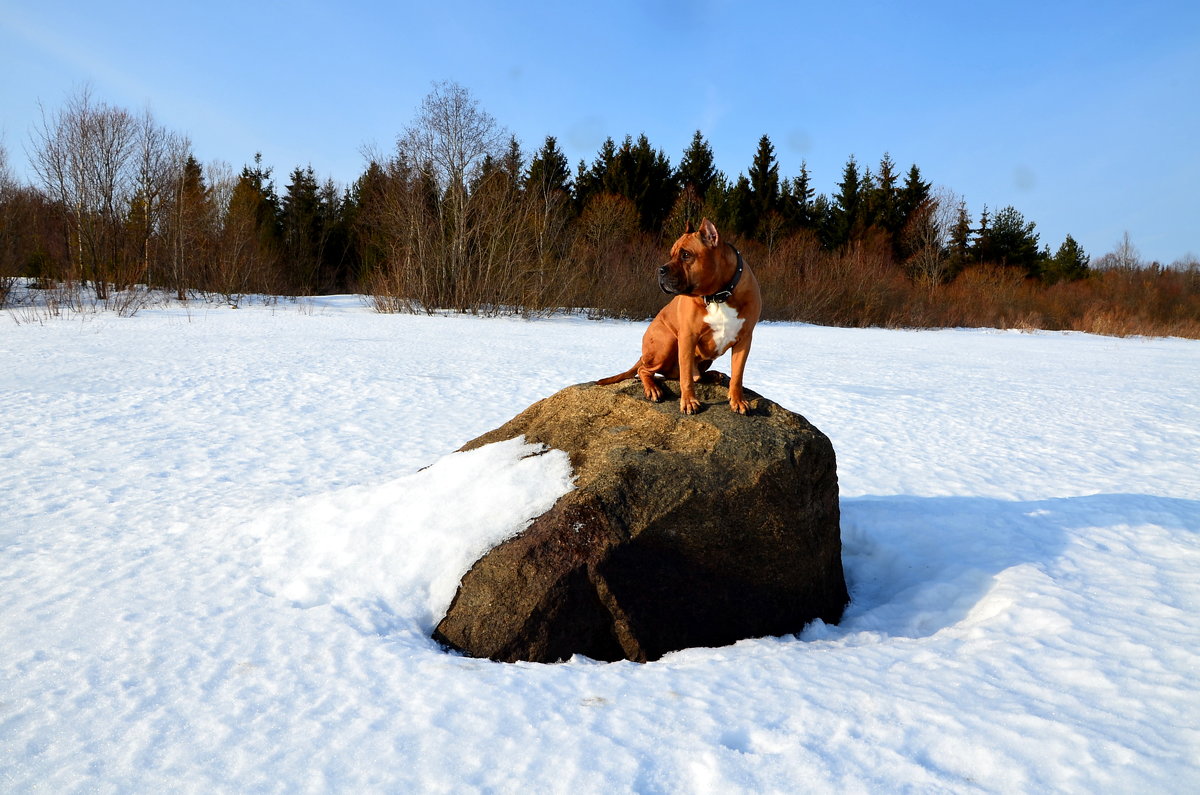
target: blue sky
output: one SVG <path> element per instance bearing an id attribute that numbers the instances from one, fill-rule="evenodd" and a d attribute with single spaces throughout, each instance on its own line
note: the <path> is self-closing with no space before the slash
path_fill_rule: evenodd
<path id="1" fill-rule="evenodd" d="M 916 162 L 927 179 L 964 197 L 975 221 L 982 207 L 1016 206 L 1054 250 L 1071 233 L 1093 257 L 1112 249 L 1126 230 L 1144 258 L 1169 263 L 1200 250 L 1200 4 L 1194 0 L 1135 2 L 728 2 L 724 0 L 595 3 L 369 2 L 81 2 L 0 0 L 0 136 L 16 172 L 25 174 L 29 133 L 39 118 L 39 102 L 52 111 L 86 83 L 96 98 L 137 112 L 148 107 L 160 124 L 189 136 L 199 160 L 225 160 L 238 170 L 260 150 L 282 189 L 292 168 L 311 164 L 317 174 L 348 185 L 362 172 L 364 146 L 390 148 L 435 80 L 456 80 L 530 151 L 554 134 L 572 163 L 592 160 L 605 137 L 644 134 L 675 163 L 697 128 L 709 139 L 721 169 L 732 177 L 747 170 L 761 134 L 775 143 L 782 176 L 794 176 L 806 160 L 818 192 L 832 193 L 849 155 L 874 168 L 885 151 L 904 169 Z"/>

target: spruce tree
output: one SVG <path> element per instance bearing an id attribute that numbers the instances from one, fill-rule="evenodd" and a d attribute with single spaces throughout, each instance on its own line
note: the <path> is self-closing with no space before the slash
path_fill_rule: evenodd
<path id="1" fill-rule="evenodd" d="M 879 173 L 870 196 L 870 222 L 886 231 L 894 242 L 899 242 L 903 230 L 900 203 L 899 178 L 895 165 L 889 153 L 884 152 L 879 165 Z"/>
<path id="2" fill-rule="evenodd" d="M 809 229 L 816 227 L 816 220 L 813 204 L 815 192 L 811 185 L 811 178 L 807 169 L 806 161 L 802 161 L 799 175 L 789 180 L 785 180 L 781 192 L 781 210 L 788 230 Z"/>
<path id="3" fill-rule="evenodd" d="M 343 205 L 343 221 L 347 230 L 351 252 L 349 256 L 358 272 L 357 276 L 361 278 L 377 268 L 386 261 L 387 246 L 380 231 L 381 220 L 388 215 L 387 204 L 388 189 L 393 179 L 377 161 L 372 160 L 364 172 L 348 190 Z"/>
<path id="4" fill-rule="evenodd" d="M 608 137 L 603 143 L 600 150 L 589 168 L 585 166 L 582 160 L 579 164 L 576 182 L 576 202 L 580 212 L 594 196 L 606 192 L 613 192 L 611 185 L 610 172 L 616 159 L 616 146 L 612 138 Z"/>
<path id="5" fill-rule="evenodd" d="M 861 205 L 861 178 L 855 157 L 852 154 L 844 167 L 842 181 L 837 184 L 839 192 L 833 197 L 827 234 L 828 245 L 833 248 L 840 247 L 848 243 L 858 230 L 862 210 Z"/>
<path id="6" fill-rule="evenodd" d="M 860 177 L 858 194 L 859 198 L 859 212 L 856 233 L 861 236 L 868 228 L 877 225 L 877 219 L 875 214 L 876 208 L 874 202 L 878 186 L 874 175 L 869 166 L 863 169 Z"/>
<path id="7" fill-rule="evenodd" d="M 256 153 L 254 167 L 245 166 L 234 186 L 223 220 L 222 240 L 218 252 L 213 287 L 235 306 L 248 291 L 281 292 L 290 286 L 280 280 L 278 266 L 281 244 L 278 200 L 271 177 L 271 168 L 263 166 L 261 153 Z"/>
<path id="8" fill-rule="evenodd" d="M 750 211 L 753 215 L 756 229 L 751 230 L 756 233 L 767 223 L 770 215 L 780 211 L 780 196 L 779 169 L 775 156 L 775 151 L 768 135 L 764 134 L 760 139 L 757 149 L 748 173 Z"/>
<path id="9" fill-rule="evenodd" d="M 521 150 L 520 141 L 513 135 L 510 139 L 509 146 L 505 153 L 503 161 L 505 171 L 513 182 L 518 183 L 521 179 L 524 168 L 524 156 Z"/>
<path id="10" fill-rule="evenodd" d="M 813 223 L 823 248 L 828 249 L 833 249 L 837 247 L 840 219 L 834 202 L 826 194 L 820 194 L 813 200 Z"/>
<path id="11" fill-rule="evenodd" d="M 292 172 L 282 200 L 280 215 L 283 249 L 283 267 L 288 276 L 289 286 L 294 290 L 306 293 L 316 291 L 318 284 L 327 222 L 325 210 L 318 194 L 319 186 L 311 165 L 305 169 L 297 168 Z"/>
<path id="12" fill-rule="evenodd" d="M 726 203 L 727 223 L 731 225 L 736 234 L 743 237 L 752 237 L 758 220 L 754 212 L 750 182 L 745 175 L 739 174 L 735 183 L 728 193 Z"/>
<path id="13" fill-rule="evenodd" d="M 709 217 L 718 228 L 724 230 L 733 230 L 735 226 L 732 197 L 733 186 L 723 172 L 717 171 L 716 175 L 710 185 L 699 215 Z M 678 234 L 678 229 L 667 230 L 668 236 L 672 233 Z M 691 219 L 695 226 L 700 217 Z"/>
<path id="14" fill-rule="evenodd" d="M 244 187 L 248 203 L 253 207 L 255 219 L 264 244 L 277 247 L 281 236 L 281 204 L 272 179 L 272 168 L 262 166 L 262 153 L 256 153 L 254 168 L 244 167 L 239 181 Z"/>
<path id="15" fill-rule="evenodd" d="M 256 221 L 277 236 L 280 210 L 280 202 L 271 177 L 273 168 L 263 166 L 261 152 L 257 152 L 254 157 L 254 167 L 244 166 L 238 182 L 245 183 L 247 191 L 255 200 Z"/>
<path id="16" fill-rule="evenodd" d="M 322 246 L 316 289 L 324 294 L 347 292 L 352 286 L 353 271 L 357 268 L 352 259 L 353 253 L 347 207 L 349 199 L 349 191 L 339 189 L 332 179 L 327 179 L 320 188 L 319 195 L 324 228 L 324 241 Z"/>
<path id="17" fill-rule="evenodd" d="M 991 217 L 987 205 L 984 205 L 981 214 L 979 227 L 974 231 L 973 240 L 970 251 L 972 260 L 977 263 L 991 262 L 992 258 L 991 230 L 990 223 Z"/>
<path id="18" fill-rule="evenodd" d="M 947 266 L 949 274 L 952 277 L 962 270 L 970 262 L 971 234 L 970 218 L 965 201 L 960 201 L 956 211 L 955 223 L 950 230 L 948 245 L 948 262 Z"/>
<path id="19" fill-rule="evenodd" d="M 904 184 L 901 188 L 898 197 L 899 229 L 903 230 L 916 213 L 920 212 L 931 195 L 931 184 L 922 179 L 919 168 L 914 164 L 909 169 Z"/>
<path id="20" fill-rule="evenodd" d="M 556 137 L 547 136 L 542 147 L 532 158 L 525 181 L 525 192 L 541 196 L 547 196 L 559 191 L 566 196 L 571 196 L 571 181 L 568 163 L 565 156 L 558 147 Z"/>
<path id="21" fill-rule="evenodd" d="M 616 153 L 603 181 L 607 192 L 623 196 L 631 200 L 637 209 L 642 230 L 649 232 L 659 232 L 670 211 L 677 193 L 674 171 L 664 152 L 653 149 L 645 134 L 640 134 L 636 142 L 628 135 Z"/>
<path id="22" fill-rule="evenodd" d="M 702 204 L 706 198 L 708 191 L 717 175 L 712 149 L 699 130 L 697 129 L 689 146 L 684 152 L 676 175 L 679 187 L 685 190 L 690 187 L 696 199 Z"/>

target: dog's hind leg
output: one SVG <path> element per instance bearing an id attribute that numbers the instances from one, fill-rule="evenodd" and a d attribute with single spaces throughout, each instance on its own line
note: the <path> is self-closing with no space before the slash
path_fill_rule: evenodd
<path id="1" fill-rule="evenodd" d="M 637 374 L 642 383 L 644 393 L 647 399 L 653 402 L 657 402 L 661 400 L 663 395 L 663 389 L 657 382 L 654 370 L 646 367 L 639 367 Z"/>

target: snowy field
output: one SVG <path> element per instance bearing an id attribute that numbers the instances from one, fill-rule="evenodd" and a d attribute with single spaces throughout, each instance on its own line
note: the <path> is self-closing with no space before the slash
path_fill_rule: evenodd
<path id="1" fill-rule="evenodd" d="M 451 456 L 458 446 L 564 386 L 620 372 L 636 358 L 643 325 L 565 317 L 537 321 L 374 314 L 353 297 L 232 309 L 208 305 L 38 321 L 0 311 L 0 792 L 957 792 L 1178 793 L 1200 790 L 1200 342 L 1047 333 L 855 330 L 768 323 L 757 331 L 746 385 L 807 417 L 832 438 L 839 460 L 845 562 L 852 600 L 841 626 L 812 626 L 801 635 L 677 652 L 655 663 L 498 664 L 445 654 L 427 638 L 473 556 L 545 508 L 571 484 L 563 456 L 525 457 L 518 442 Z"/>

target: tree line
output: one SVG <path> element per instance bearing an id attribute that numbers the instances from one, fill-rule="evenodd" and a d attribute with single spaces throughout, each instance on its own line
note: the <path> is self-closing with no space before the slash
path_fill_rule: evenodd
<path id="1" fill-rule="evenodd" d="M 259 154 L 240 170 L 195 159 L 188 137 L 166 130 L 148 113 L 134 114 L 79 92 L 55 112 L 44 111 L 28 147 L 35 184 L 18 184 L 0 148 L 0 291 L 22 276 L 36 285 L 81 285 L 102 298 L 140 284 L 170 290 L 180 301 L 198 293 L 236 303 L 247 294 L 301 295 L 355 291 L 367 294 L 380 311 L 542 312 L 570 306 L 609 316 L 646 317 L 663 302 L 651 276 L 667 245 L 688 223 L 708 216 L 746 252 L 763 282 L 768 318 L 850 325 L 1013 325 L 1195 335 L 1200 328 L 1200 286 L 1196 268 L 1144 267 L 1128 239 L 1095 263 L 1069 234 L 1054 251 L 1041 242 L 1035 224 L 1010 205 L 971 216 L 964 198 L 930 183 L 915 163 L 904 170 L 885 153 L 874 167 L 849 156 L 833 192 L 818 195 L 805 162 L 794 176 L 782 176 L 771 137 L 763 134 L 748 169 L 733 179 L 716 168 L 712 147 L 698 130 L 676 164 L 643 135 L 606 140 L 592 161 L 571 167 L 553 135 L 528 154 L 461 85 L 436 83 L 390 151 L 369 153 L 363 174 L 348 188 L 318 178 L 310 165 L 293 169 L 280 189 Z"/>

